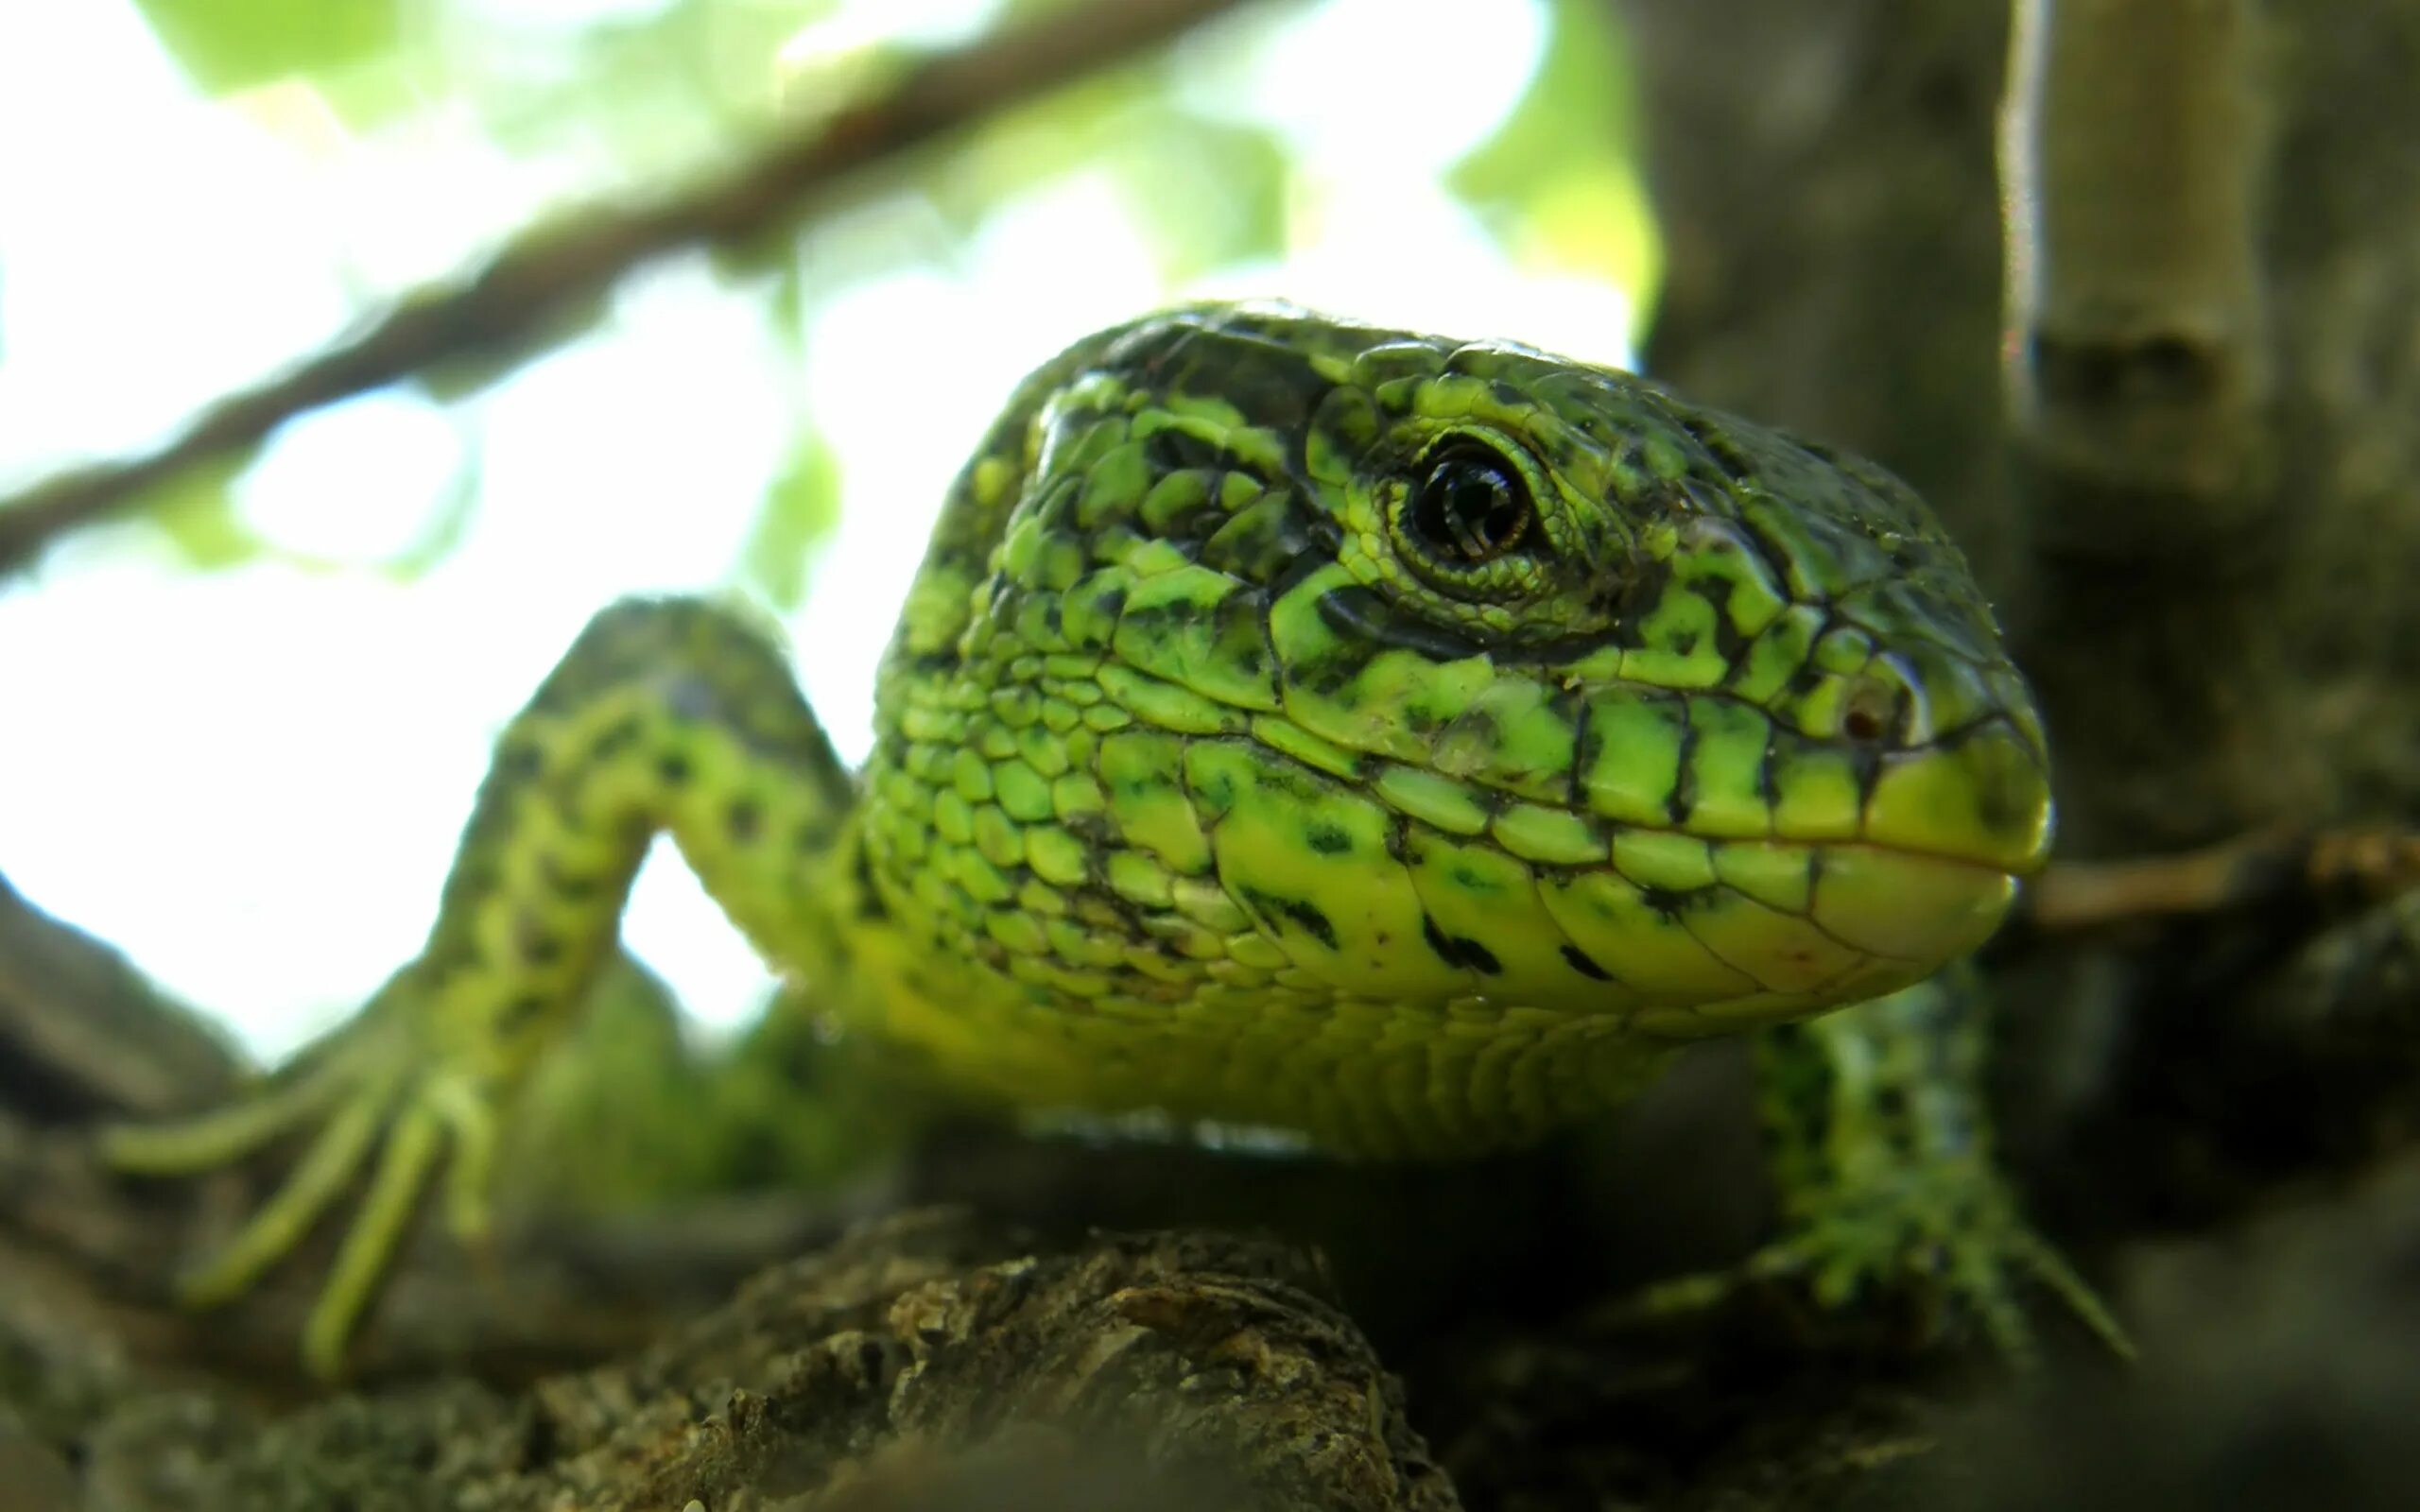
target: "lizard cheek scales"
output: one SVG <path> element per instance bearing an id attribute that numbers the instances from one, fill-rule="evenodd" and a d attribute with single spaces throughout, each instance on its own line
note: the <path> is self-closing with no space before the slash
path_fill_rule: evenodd
<path id="1" fill-rule="evenodd" d="M 1550 1040 L 1651 1046 L 1802 1015 L 1911 983 L 1986 936 L 2048 841 L 2039 727 L 1949 544 L 1906 490 L 1869 469 L 1853 474 L 1768 431 L 1687 410 L 1649 386 L 1504 347 L 1474 347 L 1229 313 L 1147 322 L 1081 347 L 1042 376 L 970 472 L 926 573 L 969 585 L 952 630 L 906 626 L 885 688 L 902 734 L 877 751 L 871 828 L 880 885 L 933 920 L 926 951 L 1022 985 L 1001 1024 L 966 1031 L 994 990 L 977 980 L 887 1022 L 966 1046 L 965 1074 L 1017 1094 L 1288 1125 L 1351 1147 L 1382 1148 L 1509 1137 L 1580 1097 L 1450 1044 L 1438 1022 L 1485 1022 L 1526 1055 Z M 974 782 L 896 783 L 890 773 L 986 764 L 1043 729 L 1088 801 L 1044 815 L 1032 781 L 1020 809 Z"/>

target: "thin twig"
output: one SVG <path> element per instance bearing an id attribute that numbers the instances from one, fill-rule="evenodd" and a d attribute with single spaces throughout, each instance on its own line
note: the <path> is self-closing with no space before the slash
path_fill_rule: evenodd
<path id="1" fill-rule="evenodd" d="M 2034 928 L 2051 934 L 2139 925 L 2172 919 L 2251 913 L 2320 917 L 2355 913 L 2420 888 L 2420 832 L 2392 829 L 2300 830 L 2277 826 L 2200 850 L 2155 856 L 2056 862 L 2027 890 L 2025 915 Z"/>
<path id="2" fill-rule="evenodd" d="M 801 215 L 817 196 L 851 176 L 1159 44 L 1238 4 L 1240 0 L 1098 0 L 1041 22 L 925 59 L 877 96 L 838 109 L 801 134 L 778 141 L 725 175 L 647 204 L 602 204 L 524 232 L 459 282 L 406 297 L 362 332 L 280 375 L 211 404 L 180 434 L 152 451 L 62 472 L 0 505 L 0 575 L 23 565 L 66 531 L 133 511 L 148 489 L 201 462 L 240 452 L 295 416 L 456 359 L 520 352 L 562 334 L 562 319 L 639 266 L 684 246 L 745 244 Z"/>

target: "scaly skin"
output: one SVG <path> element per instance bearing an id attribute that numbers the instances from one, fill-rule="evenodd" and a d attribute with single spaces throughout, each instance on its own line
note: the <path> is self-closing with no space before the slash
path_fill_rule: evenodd
<path id="1" fill-rule="evenodd" d="M 427 1178 L 451 1157 L 455 1226 L 478 1229 L 495 1115 L 568 1019 L 613 940 L 629 881 L 652 833 L 665 830 L 753 943 L 843 1011 L 973 1090 L 1033 1110 L 1135 1111 L 1291 1131 L 1347 1154 L 1451 1156 L 1530 1139 L 1630 1094 L 1684 1043 L 1893 993 L 1979 944 L 2048 843 L 2047 765 L 2038 719 L 1958 553 L 1916 497 L 1874 466 L 1690 404 L 1644 381 L 1518 348 L 1368 330 L 1274 307 L 1201 306 L 1098 334 L 1022 387 L 953 490 L 883 666 L 873 757 L 854 782 L 836 760 L 771 641 L 729 610 L 689 601 L 626 602 L 600 614 L 502 738 L 425 949 L 344 1033 L 253 1101 L 177 1129 L 119 1131 L 116 1159 L 156 1172 L 216 1165 L 297 1125 L 320 1128 L 288 1186 L 194 1282 L 203 1299 L 237 1292 L 295 1242 L 382 1143 L 370 1194 L 305 1345 L 332 1369 Z M 1912 1217 L 1819 1141 L 1787 1141 L 1780 1171 L 1800 1212 L 1888 1210 L 1885 1238 L 1847 1261 L 1857 1275 L 1895 1265 Z M 1931 1076 L 1958 1121 L 1973 1117 L 1971 1074 Z"/>

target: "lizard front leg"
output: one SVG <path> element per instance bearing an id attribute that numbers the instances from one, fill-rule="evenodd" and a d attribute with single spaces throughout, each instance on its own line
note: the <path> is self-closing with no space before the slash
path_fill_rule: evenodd
<path id="1" fill-rule="evenodd" d="M 1886 997 L 1762 1032 L 1754 1042 L 1760 1110 L 1781 1216 L 1782 1234 L 1731 1273 L 1683 1279 L 1652 1289 L 1648 1303 L 1656 1310 L 1703 1305 L 1746 1281 L 1790 1280 L 1830 1308 L 1909 1288 L 1944 1311 L 1950 1325 L 1978 1326 L 2005 1355 L 2030 1361 L 2034 1346 L 2019 1294 L 2029 1285 L 2046 1286 L 2121 1357 L 2133 1354 L 2122 1329 L 2057 1249 L 2032 1228 L 1995 1155 L 1983 1080 L 1989 1005 L 1979 972 L 1962 965 Z"/>
<path id="2" fill-rule="evenodd" d="M 130 1173 L 185 1174 L 225 1165 L 289 1133 L 315 1131 L 282 1187 L 227 1244 L 185 1277 L 181 1290 L 197 1305 L 227 1300 L 249 1289 L 319 1223 L 368 1166 L 369 1190 L 305 1330 L 304 1353 L 315 1372 L 335 1374 L 431 1178 L 451 1160 L 446 1209 L 453 1230 L 469 1238 L 485 1230 L 498 1118 L 534 1063 L 560 1039 L 610 951 L 634 871 L 656 833 L 667 832 L 727 913 L 769 957 L 795 963 L 819 955 L 817 895 L 851 798 L 851 782 L 801 695 L 778 645 L 739 615 L 702 601 L 628 600 L 597 614 L 503 735 L 462 836 L 426 946 L 345 1026 L 243 1101 L 182 1124 L 114 1128 L 102 1136 L 105 1157 Z"/>

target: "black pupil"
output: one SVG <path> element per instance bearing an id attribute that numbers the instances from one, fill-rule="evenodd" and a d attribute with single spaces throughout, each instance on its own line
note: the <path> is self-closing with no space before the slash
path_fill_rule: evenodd
<path id="1" fill-rule="evenodd" d="M 1530 524 L 1530 508 L 1523 484 L 1509 464 L 1489 453 L 1471 449 L 1439 455 L 1419 486 L 1412 503 L 1411 521 L 1418 533 L 1438 548 L 1475 563 L 1495 558 L 1518 543 Z"/>

